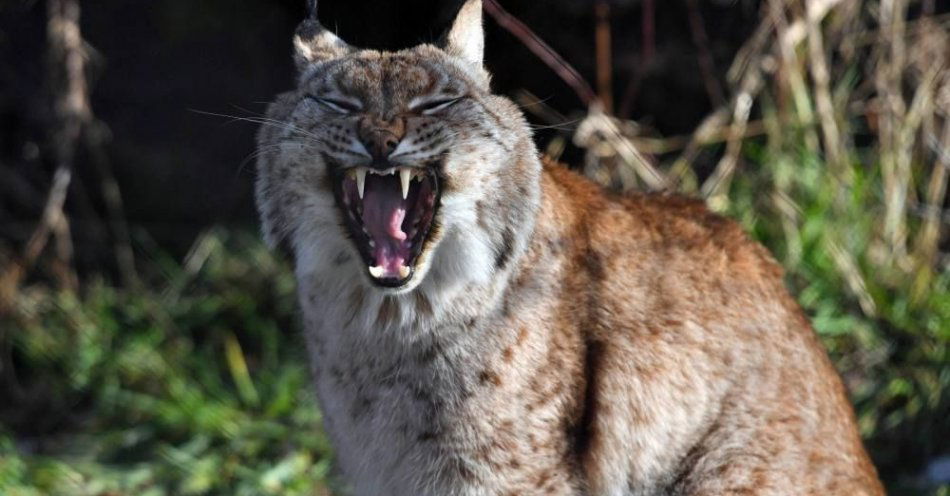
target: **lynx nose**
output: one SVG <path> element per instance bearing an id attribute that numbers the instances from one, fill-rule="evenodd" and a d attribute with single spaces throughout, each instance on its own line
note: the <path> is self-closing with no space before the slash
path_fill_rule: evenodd
<path id="1" fill-rule="evenodd" d="M 375 117 L 369 117 L 362 120 L 359 126 L 359 136 L 364 145 L 371 155 L 374 167 L 385 169 L 391 167 L 387 163 L 387 158 L 396 148 L 404 136 L 405 132 L 405 120 L 398 116 L 387 120 Z"/>

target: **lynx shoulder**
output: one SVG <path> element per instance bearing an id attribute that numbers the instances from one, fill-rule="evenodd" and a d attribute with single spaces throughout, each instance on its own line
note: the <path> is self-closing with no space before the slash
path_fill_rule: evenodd
<path id="1" fill-rule="evenodd" d="M 422 45 L 394 53 L 349 47 L 312 18 L 302 23 L 294 39 L 299 76 L 297 88 L 277 98 L 259 135 L 257 198 L 266 240 L 292 252 L 314 380 L 342 483 L 355 495 L 800 495 L 878 495 L 884 493 L 860 440 L 844 387 L 806 319 L 783 285 L 781 270 L 763 247 L 749 240 L 737 225 L 706 210 L 700 201 L 665 195 L 612 196 L 566 168 L 541 162 L 522 114 L 508 99 L 491 94 L 484 66 L 480 1 L 468 0 L 441 46 Z"/>

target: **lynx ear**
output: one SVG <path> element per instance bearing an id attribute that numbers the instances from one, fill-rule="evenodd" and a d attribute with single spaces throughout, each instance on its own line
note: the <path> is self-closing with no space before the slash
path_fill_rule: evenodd
<path id="1" fill-rule="evenodd" d="M 484 34 L 482 22 L 482 0 L 466 0 L 455 19 L 451 28 L 447 35 L 444 49 L 447 53 L 459 57 L 468 62 L 478 69 L 482 69 L 484 46 Z"/>
<path id="2" fill-rule="evenodd" d="M 294 51 L 294 59 L 298 69 L 302 74 L 311 64 L 345 56 L 353 51 L 351 47 L 333 33 L 322 26 L 317 18 L 317 0 L 307 0 L 309 17 L 298 26 L 293 39 Z"/>

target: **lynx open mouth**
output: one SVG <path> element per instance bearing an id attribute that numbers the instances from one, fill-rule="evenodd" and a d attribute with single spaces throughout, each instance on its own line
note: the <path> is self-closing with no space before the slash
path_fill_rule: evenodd
<path id="1" fill-rule="evenodd" d="M 388 287 L 399 287 L 407 283 L 412 276 L 417 259 L 430 235 L 439 201 L 439 182 L 435 167 L 395 167 L 383 170 L 360 167 L 345 169 L 338 177 L 336 183 L 336 197 L 351 236 L 364 260 L 371 279 L 378 285 Z"/>

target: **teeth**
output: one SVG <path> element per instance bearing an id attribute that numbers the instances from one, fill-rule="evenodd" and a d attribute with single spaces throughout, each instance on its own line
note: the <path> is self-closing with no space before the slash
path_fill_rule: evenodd
<path id="1" fill-rule="evenodd" d="M 410 182 L 413 175 L 412 171 L 407 168 L 400 168 L 400 174 L 402 190 L 402 196 L 404 200 L 407 199 L 409 188 Z"/>
<path id="2" fill-rule="evenodd" d="M 358 191 L 360 200 L 364 198 L 365 182 L 367 173 L 373 174 L 381 176 L 394 175 L 398 172 L 400 177 L 401 182 L 403 199 L 407 199 L 410 184 L 414 180 L 422 182 L 424 178 L 424 174 L 412 167 L 405 167 L 393 168 L 381 171 L 364 167 L 354 167 L 345 173 L 356 181 Z"/>
<path id="3" fill-rule="evenodd" d="M 410 272 L 410 268 L 404 265 L 400 265 L 399 270 L 399 274 L 400 278 L 407 278 Z"/>
<path id="4" fill-rule="evenodd" d="M 385 272 L 384 268 L 380 266 L 372 266 L 368 268 L 371 275 L 371 276 L 377 279 L 382 278 Z"/>
<path id="5" fill-rule="evenodd" d="M 365 185 L 365 181 L 366 173 L 367 169 L 361 167 L 356 169 L 355 175 L 356 179 L 359 198 L 363 199 Z"/>

